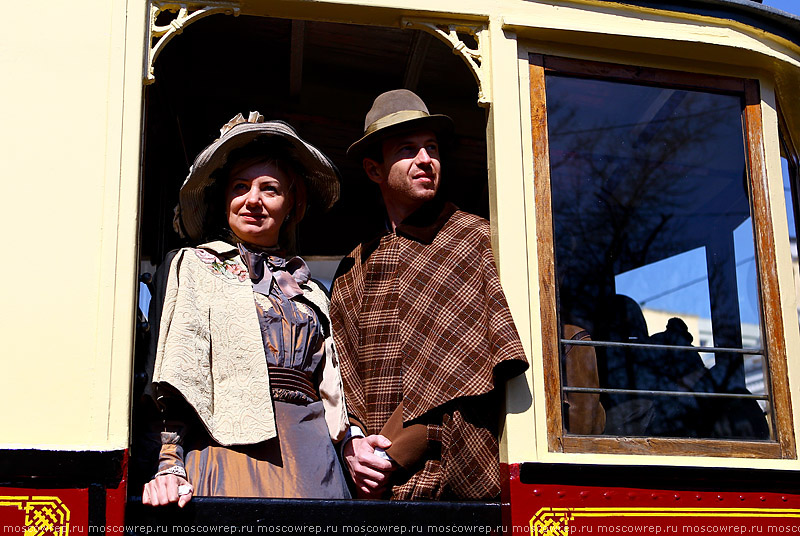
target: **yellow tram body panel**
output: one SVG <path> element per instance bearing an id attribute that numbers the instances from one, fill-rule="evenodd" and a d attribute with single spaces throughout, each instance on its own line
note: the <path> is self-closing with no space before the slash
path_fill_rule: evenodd
<path id="1" fill-rule="evenodd" d="M 0 141 L 3 168 L 0 220 L 12 256 L 2 267 L 2 330 L 7 369 L 1 380 L 0 449 L 121 450 L 128 448 L 142 174 L 143 95 L 157 38 L 149 16 L 154 1 L 89 0 L 78 4 L 52 1 L 38 2 L 35 9 L 20 3 L 8 5 L 3 18 L 0 65 L 6 81 L 0 106 L 3 128 Z M 528 54 L 543 54 L 602 62 L 758 80 L 760 86 L 762 134 L 770 210 L 775 234 L 776 269 L 790 398 L 800 398 L 800 338 L 789 241 L 781 175 L 778 107 L 791 140 L 800 141 L 800 44 L 743 22 L 702 15 L 598 1 L 441 0 L 432 5 L 429 1 L 248 1 L 224 3 L 238 14 L 401 28 L 448 26 L 471 29 L 476 35 L 478 61 L 466 66 L 478 80 L 475 98 L 489 112 L 486 130 L 490 209 L 497 262 L 514 318 L 532 366 L 525 376 L 508 383 L 502 457 L 505 464 L 534 462 L 800 469 L 798 459 L 749 459 L 707 456 L 671 456 L 552 452 L 548 446 L 538 254 Z M 793 409 L 794 442 L 800 425 L 800 409 Z M 191 11 L 202 4 L 186 3 Z"/>
<path id="2" fill-rule="evenodd" d="M 110 450 L 128 447 L 130 374 L 135 313 L 142 88 L 140 72 L 144 50 L 145 5 L 101 0 L 78 3 L 47 1 L 32 6 L 23 3 L 4 5 L 0 59 L 5 80 L 0 107 L 2 120 L 2 224 L 9 249 L 19 253 L 19 259 L 4 264 L 1 289 L 3 354 L 6 370 L 0 381 L 3 411 L 0 420 L 0 449 Z M 36 203 L 28 195 L 36 189 L 44 196 Z"/>

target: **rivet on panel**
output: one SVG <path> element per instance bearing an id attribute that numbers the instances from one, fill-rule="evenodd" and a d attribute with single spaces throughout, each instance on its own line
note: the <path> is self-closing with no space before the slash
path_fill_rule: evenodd
<path id="1" fill-rule="evenodd" d="M 535 496 L 539 496 L 541 495 L 541 491 L 539 489 L 535 489 L 534 488 L 533 493 Z"/>
<path id="2" fill-rule="evenodd" d="M 562 491 L 558 491 L 557 494 L 558 497 L 560 498 L 564 498 L 566 494 Z"/>
<path id="3" fill-rule="evenodd" d="M 680 495 L 678 494 L 674 494 L 674 499 L 676 500 L 680 500 Z"/>

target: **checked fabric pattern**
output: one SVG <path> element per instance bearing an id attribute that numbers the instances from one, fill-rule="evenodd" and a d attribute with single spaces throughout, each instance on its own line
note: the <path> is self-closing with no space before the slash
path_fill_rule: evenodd
<path id="1" fill-rule="evenodd" d="M 425 463 L 425 467 L 409 479 L 410 485 L 401 484 L 394 488 L 393 498 L 438 498 L 452 494 L 461 498 L 488 498 L 496 495 L 493 480 L 498 467 L 496 429 L 500 405 L 475 400 L 503 385 L 505 380 L 525 370 L 527 363 L 497 275 L 490 246 L 489 223 L 484 219 L 457 210 L 453 205 L 430 205 L 417 212 L 394 232 L 359 247 L 343 260 L 333 289 L 331 310 L 336 345 L 342 362 L 342 374 L 350 412 L 366 429 L 367 434 L 378 432 L 399 403 L 403 402 L 403 421 L 442 426 L 442 463 Z M 470 480 L 487 481 L 486 490 L 477 489 Z M 425 490 L 411 489 L 418 483 Z"/>

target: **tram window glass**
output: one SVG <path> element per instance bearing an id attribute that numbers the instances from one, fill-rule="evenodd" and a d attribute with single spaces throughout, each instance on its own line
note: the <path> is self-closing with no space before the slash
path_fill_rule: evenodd
<path id="1" fill-rule="evenodd" d="M 734 440 L 752 445 L 774 445 L 777 439 L 768 354 L 765 341 L 753 217 L 754 209 L 747 150 L 745 83 L 716 86 L 705 77 L 702 84 L 670 83 L 670 78 L 655 70 L 646 81 L 630 70 L 591 67 L 575 72 L 559 68 L 570 61 L 532 60 L 532 113 L 546 112 L 546 131 L 535 139 L 539 169 L 549 176 L 549 184 L 536 192 L 550 196 L 552 251 L 557 287 L 557 326 L 551 327 L 559 352 L 560 402 L 549 406 L 562 450 L 628 451 L 640 436 L 652 452 L 727 455 L 700 446 L 714 440 Z M 755 448 L 761 456 L 781 455 L 774 448 Z"/>
<path id="2" fill-rule="evenodd" d="M 798 317 L 800 321 L 800 267 L 798 263 L 798 246 L 797 237 L 798 215 L 797 213 L 800 206 L 800 199 L 798 199 L 798 176 L 797 167 L 794 163 L 795 159 L 790 159 L 793 155 L 790 151 L 786 142 L 782 138 L 781 149 L 781 163 L 784 193 L 787 212 L 788 231 L 790 237 L 794 282 L 795 294 L 798 307 Z"/>

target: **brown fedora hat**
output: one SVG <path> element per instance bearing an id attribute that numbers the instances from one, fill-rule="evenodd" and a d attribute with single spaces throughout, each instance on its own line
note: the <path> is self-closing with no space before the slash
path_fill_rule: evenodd
<path id="1" fill-rule="evenodd" d="M 362 157 L 366 149 L 388 136 L 394 135 L 408 130 L 429 129 L 435 132 L 442 142 L 449 140 L 453 133 L 454 127 L 452 119 L 445 115 L 431 115 L 422 99 L 410 90 L 398 89 L 383 93 L 375 99 L 371 108 L 365 118 L 364 135 L 347 149 L 347 156 L 358 159 Z"/>

